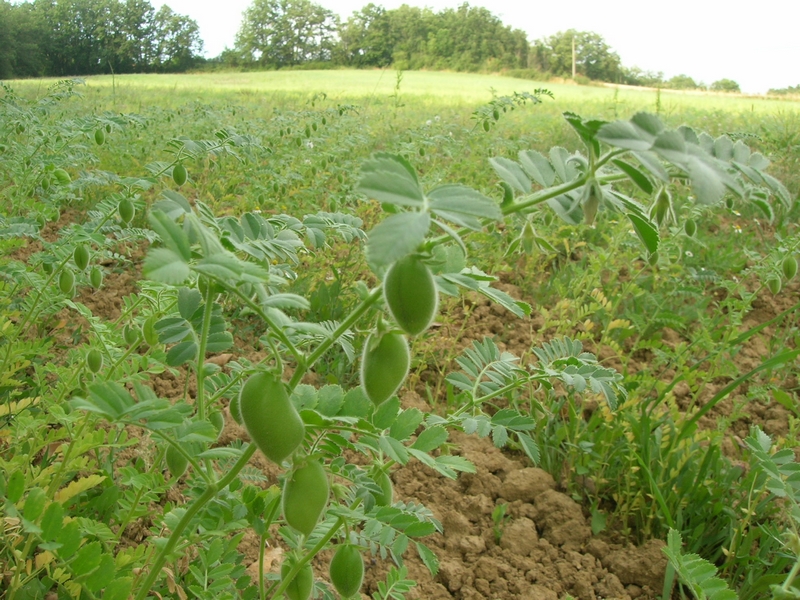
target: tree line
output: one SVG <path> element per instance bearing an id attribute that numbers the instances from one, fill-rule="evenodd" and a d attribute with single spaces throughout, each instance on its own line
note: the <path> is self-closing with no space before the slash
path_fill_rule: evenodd
<path id="1" fill-rule="evenodd" d="M 184 71 L 196 66 L 201 59 L 203 45 L 197 23 L 186 16 L 176 13 L 165 4 L 157 12 L 147 0 L 35 0 L 18 4 L 0 0 L 0 78 L 50 76 L 88 75 L 105 73 L 174 72 Z"/>
<path id="2" fill-rule="evenodd" d="M 709 89 L 684 74 L 666 80 L 663 74 L 623 66 L 619 56 L 598 33 L 568 30 L 529 43 L 524 31 L 506 25 L 486 8 L 463 5 L 438 11 L 405 5 L 389 10 L 371 2 L 345 20 L 311 0 L 254 0 L 245 11 L 233 48 L 227 48 L 217 57 L 206 61 L 202 56 L 203 42 L 196 22 L 163 6 L 156 12 L 148 0 L 33 0 L 17 4 L 0 0 L 0 78 L 144 72 L 179 72 L 203 66 L 254 69 L 349 67 L 353 68 L 444 69 L 463 71 L 504 71 L 539 80 L 572 76 L 574 44 L 576 76 L 589 80 L 680 89 Z M 711 90 L 740 91 L 737 83 L 726 78 L 710 85 Z"/>
<path id="3" fill-rule="evenodd" d="M 308 0 L 255 0 L 246 11 L 233 49 L 227 49 L 218 60 L 228 66 L 258 66 L 266 68 L 294 67 L 310 63 L 315 66 L 384 67 L 391 65 L 399 69 L 448 69 L 468 71 L 527 67 L 529 44 L 525 32 L 507 26 L 487 9 L 464 4 L 456 9 L 433 10 L 405 5 L 389 10 L 371 3 L 342 21 L 331 11 Z"/>

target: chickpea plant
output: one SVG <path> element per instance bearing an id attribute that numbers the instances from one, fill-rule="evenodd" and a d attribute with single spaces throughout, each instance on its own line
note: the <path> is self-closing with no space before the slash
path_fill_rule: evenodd
<path id="1" fill-rule="evenodd" d="M 365 554 L 395 562 L 373 598 L 400 598 L 414 585 L 403 566 L 403 556 L 412 548 L 434 575 L 438 559 L 421 539 L 442 529 L 430 510 L 394 494 L 390 470 L 415 459 L 451 479 L 476 469 L 466 459 L 448 453 L 449 433 L 456 430 L 491 437 L 496 447 L 514 446 L 536 464 L 540 450 L 529 433 L 537 424 L 518 402 L 556 383 L 601 396 L 613 411 L 626 394 L 620 373 L 604 367 L 575 340 L 560 337 L 533 350 L 538 362 L 526 365 L 488 339 L 475 343 L 457 360 L 461 370 L 447 377 L 460 402 L 445 414 L 424 414 L 416 408 L 403 409 L 398 398 L 411 364 L 408 336 L 424 335 L 437 316 L 439 295 L 475 291 L 523 318 L 532 308 L 491 285 L 495 278 L 471 265 L 465 236 L 488 229 L 506 237 L 508 251 L 533 251 L 544 244 L 533 228 L 534 217 L 546 207 L 569 224 L 601 227 L 606 212 L 624 216 L 643 245 L 643 256 L 658 264 L 659 229 L 677 219 L 672 190 L 688 186 L 700 204 L 713 205 L 731 197 L 771 214 L 791 201 L 783 185 L 766 173 L 767 159 L 724 136 L 715 139 L 686 127 L 669 130 L 654 116 L 642 113 L 627 121 L 602 122 L 567 113 L 565 117 L 585 145 L 584 153 L 554 147 L 547 156 L 532 150 L 490 160 L 505 192 L 498 201 L 464 185 L 443 184 L 426 190 L 407 158 L 378 152 L 362 164 L 357 191 L 380 204 L 389 215 L 366 234 L 359 219 L 345 214 L 217 216 L 208 205 L 166 188 L 146 213 L 138 194 L 160 176 L 181 188 L 190 180 L 184 163 L 208 153 L 247 151 L 249 140 L 222 132 L 211 142 L 173 141 L 173 161 L 150 165 L 151 178 L 118 182 L 125 190 L 100 203 L 100 224 L 118 220 L 122 232 L 135 220 L 149 225 L 138 238 L 156 240 L 145 258 L 141 300 L 131 300 L 126 315 L 141 301 L 140 318 L 117 333 L 103 331 L 100 339 L 115 339 L 123 351 L 87 350 L 84 380 L 60 418 L 71 423 L 84 416 L 79 434 L 102 419 L 111 424 L 117 441 L 94 441 L 113 450 L 129 425 L 146 429 L 159 446 L 153 466 L 145 474 L 129 467 L 118 470 L 133 490 L 123 498 L 128 512 L 120 530 L 158 498 L 151 493 L 185 482 L 185 502 L 166 503 L 158 534 L 132 552 L 108 553 L 116 534 L 96 526 L 95 540 L 82 545 L 82 530 L 50 492 L 35 486 L 26 492 L 21 474 L 0 482 L 5 510 L 19 516 L 27 537 L 14 556 L 22 566 L 38 546 L 60 567 L 47 577 L 76 596 L 141 599 L 175 592 L 180 564 L 198 597 L 286 598 L 297 600 L 356 596 L 363 585 Z M 299 253 L 320 251 L 335 237 L 365 243 L 366 262 L 382 283 L 371 288 L 363 281 L 354 286 L 360 301 L 341 320 L 321 322 L 302 321 L 309 299 L 288 291 Z M 60 249 L 46 285 L 71 298 L 77 281 L 101 284 L 88 270 L 104 236 L 76 236 Z M 352 338 L 361 340 L 360 385 L 351 389 L 302 383 L 318 362 L 331 353 L 353 353 Z M 234 340 L 228 318 L 234 310 L 258 323 L 263 356 L 257 363 L 242 357 L 223 370 L 210 356 L 231 349 Z M 194 402 L 161 399 L 140 372 L 184 368 L 195 387 Z M 253 585 L 235 560 L 236 547 L 248 527 L 259 537 L 258 575 Z M 264 475 L 248 464 L 258 451 L 281 470 L 279 484 L 263 490 Z M 276 531 L 287 551 L 276 574 L 264 573 L 266 548 Z M 249 439 L 219 444 L 226 409 L 244 427 Z M 476 118 L 487 130 L 508 108 L 497 101 Z M 109 145 L 110 132 L 93 121 L 83 129 L 99 145 Z M 327 572 L 332 590 L 311 563 L 325 550 L 333 551 Z M 796 275 L 797 264 L 785 259 L 774 272 L 788 279 Z M 12 581 L 12 598 L 30 579 L 21 566 Z M 55 169 L 46 176 L 61 185 L 64 178 Z M 82 485 L 99 485 L 105 478 L 96 476 Z M 535 97 L 509 102 L 509 109 Z"/>

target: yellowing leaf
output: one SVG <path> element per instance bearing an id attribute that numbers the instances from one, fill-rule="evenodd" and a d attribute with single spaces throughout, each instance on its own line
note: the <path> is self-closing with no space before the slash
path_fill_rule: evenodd
<path id="1" fill-rule="evenodd" d="M 6 416 L 10 414 L 14 414 L 30 406 L 39 403 L 40 397 L 35 398 L 25 398 L 17 402 L 11 402 L 0 406 L 0 417 Z"/>
<path id="2" fill-rule="evenodd" d="M 630 321 L 623 319 L 615 319 L 607 326 L 607 330 L 611 330 L 617 328 L 629 328 L 631 325 Z"/>
<path id="3" fill-rule="evenodd" d="M 54 560 L 54 556 L 50 551 L 44 551 L 35 557 L 35 565 L 38 570 L 49 564 Z"/>
<path id="4" fill-rule="evenodd" d="M 98 475 L 92 475 L 90 476 L 76 480 L 72 482 L 64 488 L 58 491 L 55 496 L 55 501 L 63 504 L 80 493 L 92 488 L 104 481 L 107 477 Z"/>

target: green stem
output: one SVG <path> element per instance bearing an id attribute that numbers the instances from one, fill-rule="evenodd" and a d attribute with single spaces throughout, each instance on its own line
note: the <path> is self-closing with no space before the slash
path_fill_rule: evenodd
<path id="1" fill-rule="evenodd" d="M 135 497 L 127 514 L 124 519 L 120 522 L 118 531 L 115 537 L 118 542 L 132 519 L 141 498 L 145 490 L 145 486 L 143 484 L 137 491 Z M 160 452 L 156 461 L 154 461 L 147 473 L 149 474 L 155 471 L 156 467 L 161 463 L 163 456 L 163 452 Z"/>
<path id="2" fill-rule="evenodd" d="M 790 587 L 800 571 L 800 557 L 796 557 L 795 562 L 781 588 L 783 591 L 788 592 Z"/>
<path id="3" fill-rule="evenodd" d="M 207 343 L 210 328 L 213 309 L 213 285 L 208 285 L 206 290 L 205 305 L 202 327 L 200 334 L 196 373 L 196 380 L 197 388 L 196 405 L 197 413 L 200 419 L 204 420 L 206 416 L 204 390 L 204 366 Z"/>
<path id="4" fill-rule="evenodd" d="M 165 545 L 158 554 L 145 579 L 135 596 L 135 600 L 145 600 L 162 570 L 167 558 L 180 540 L 184 531 L 202 508 L 221 490 L 226 488 L 238 475 L 241 470 L 257 450 L 256 444 L 250 444 L 228 473 L 216 483 L 210 485 L 202 495 L 198 497 L 186 511 L 171 534 Z"/>
<path id="5" fill-rule="evenodd" d="M 259 546 L 259 562 L 258 566 L 259 588 L 259 596 L 260 600 L 266 600 L 265 592 L 264 569 L 264 559 L 266 540 L 266 533 L 261 535 Z"/>
<path id="6" fill-rule="evenodd" d="M 325 548 L 327 544 L 333 537 L 336 532 L 343 526 L 345 522 L 343 518 L 339 517 L 334 525 L 330 529 L 305 556 L 294 564 L 292 568 L 274 592 L 271 598 L 277 598 L 283 593 L 299 572 L 313 557 Z"/>
<path id="7" fill-rule="evenodd" d="M 316 348 L 307 358 L 303 363 L 299 364 L 292 377 L 289 384 L 289 389 L 293 390 L 301 380 L 305 373 L 335 342 L 340 337 L 375 303 L 382 297 L 383 290 L 380 286 L 371 291 L 369 295 L 360 303 L 336 329 L 333 333 Z"/>
<path id="8" fill-rule="evenodd" d="M 81 438 L 83 431 L 87 425 L 89 420 L 89 415 L 87 414 L 77 433 L 73 436 L 72 436 L 59 468 L 58 472 L 54 475 L 46 492 L 48 499 L 52 500 L 56 490 L 60 487 L 62 475 L 69 461 L 77 439 Z"/>
<path id="9" fill-rule="evenodd" d="M 259 305 L 236 288 L 227 284 L 226 282 L 218 280 L 213 280 L 228 292 L 233 294 L 241 300 L 263 320 L 272 332 L 287 348 L 299 365 L 303 365 L 305 361 L 305 357 L 295 346 L 289 339 L 281 327 L 270 318 Z"/>

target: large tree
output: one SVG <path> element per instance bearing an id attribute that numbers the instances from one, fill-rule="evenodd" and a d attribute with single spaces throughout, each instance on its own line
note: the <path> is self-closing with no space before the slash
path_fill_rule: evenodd
<path id="1" fill-rule="evenodd" d="M 41 44 L 48 34 L 46 26 L 34 10 L 32 5 L 27 2 L 19 5 L 14 5 L 4 0 L 0 0 L 0 79 L 6 79 L 14 77 L 32 77 L 45 75 L 47 71 L 47 59 Z"/>
<path id="2" fill-rule="evenodd" d="M 339 44 L 336 59 L 343 64 L 359 67 L 386 67 L 392 63 L 393 43 L 391 36 L 391 23 L 387 11 L 383 7 L 370 3 L 359 11 L 354 12 L 348 20 L 340 25 L 339 34 Z"/>
<path id="3" fill-rule="evenodd" d="M 332 12 L 308 0 L 255 0 L 245 12 L 243 21 L 236 39 L 237 50 L 245 57 L 264 66 L 277 67 L 291 66 L 312 61 L 325 61 L 331 59 L 336 42 L 337 19 Z"/>
<path id="4" fill-rule="evenodd" d="M 537 41 L 534 45 L 534 59 L 538 68 L 558 76 L 572 76 L 572 63 L 573 41 L 575 45 L 576 57 L 576 69 L 577 73 L 593 80 L 616 82 L 622 78 L 623 74 L 620 58 L 610 47 L 599 34 L 591 32 L 582 32 L 571 29 Z"/>
<path id="5" fill-rule="evenodd" d="M 149 0 L 37 0 L 16 4 L 0 0 L 0 78 L 52 75 L 58 76 L 87 75 L 113 72 L 117 73 L 146 72 L 156 70 L 184 70 L 193 66 L 203 48 L 196 22 L 163 6 L 156 14 Z"/>
<path id="6" fill-rule="evenodd" d="M 176 13 L 167 5 L 163 5 L 156 14 L 154 18 L 155 44 L 154 55 L 152 63 L 155 70 L 164 71 L 184 71 L 194 66 L 202 52 L 203 42 L 199 34 L 199 27 L 195 21 L 183 15 Z"/>

